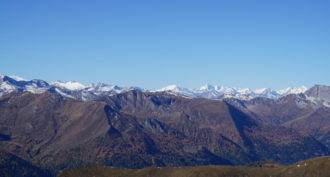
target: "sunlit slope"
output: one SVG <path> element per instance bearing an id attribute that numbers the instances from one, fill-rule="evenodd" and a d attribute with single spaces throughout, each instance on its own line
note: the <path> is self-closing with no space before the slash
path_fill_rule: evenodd
<path id="1" fill-rule="evenodd" d="M 230 177 L 270 177 L 268 176 L 277 177 L 330 177 L 330 157 L 327 156 L 303 161 L 287 166 L 276 168 L 253 167 L 239 166 L 207 166 L 185 167 L 169 167 L 163 168 L 153 167 L 141 169 L 133 170 L 132 169 L 116 168 L 101 166 L 97 166 L 81 168 L 71 169 L 67 169 L 60 173 L 59 177 L 95 177 L 93 176 L 102 177 Z"/>

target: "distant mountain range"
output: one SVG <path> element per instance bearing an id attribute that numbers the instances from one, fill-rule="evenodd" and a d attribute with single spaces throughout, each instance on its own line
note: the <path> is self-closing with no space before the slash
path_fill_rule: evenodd
<path id="1" fill-rule="evenodd" d="M 47 83 L 46 81 L 34 79 L 29 81 L 16 76 L 8 76 L 0 74 L 0 96 L 11 92 L 26 91 L 33 93 L 41 93 L 48 91 L 56 92 L 64 96 L 81 100 L 91 100 L 101 96 L 109 95 L 108 96 L 133 90 L 138 90 L 146 92 L 168 92 L 174 94 L 191 97 L 197 97 L 215 99 L 227 98 L 250 99 L 258 97 L 262 97 L 276 99 L 291 94 L 297 94 L 306 92 L 308 88 L 304 86 L 298 87 L 291 87 L 276 91 L 269 88 L 263 88 L 254 90 L 247 88 L 243 89 L 209 85 L 203 86 L 197 89 L 182 88 L 175 85 L 172 85 L 159 89 L 152 90 L 148 89 L 144 89 L 137 87 L 122 87 L 115 85 L 110 85 L 102 83 L 93 84 L 86 86 L 76 81 L 63 82 L 57 81 L 53 83 Z"/>
<path id="2" fill-rule="evenodd" d="M 95 84 L 88 86 L 75 82 L 56 82 L 51 84 L 41 80 L 33 80 L 29 81 L 18 78 L 0 75 L 0 150 L 27 162 L 32 166 L 55 175 L 64 168 L 79 167 L 90 165 L 102 165 L 132 168 L 139 168 L 151 166 L 162 166 L 229 165 L 240 165 L 258 161 L 265 161 L 269 160 L 287 164 L 314 157 L 330 155 L 330 86 L 315 85 L 311 88 L 294 88 L 275 91 L 268 89 L 248 90 L 227 88 L 212 86 L 205 86 L 198 89 L 185 89 L 174 86 L 170 86 L 159 90 L 147 90 L 134 87 L 128 88 L 103 84 Z"/>

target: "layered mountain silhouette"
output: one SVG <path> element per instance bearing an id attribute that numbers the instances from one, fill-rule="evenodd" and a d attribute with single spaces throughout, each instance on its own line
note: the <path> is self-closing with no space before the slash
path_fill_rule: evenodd
<path id="1" fill-rule="evenodd" d="M 153 91 L 131 88 L 119 91 L 115 91 L 98 86 L 98 92 L 87 91 L 79 85 L 72 83 L 70 90 L 39 80 L 26 81 L 3 76 L 0 85 L 2 89 L 0 100 L 0 149 L 45 170 L 51 171 L 53 175 L 66 168 L 79 167 L 93 165 L 101 165 L 131 168 L 141 168 L 151 166 L 163 167 L 168 166 L 225 165 L 245 165 L 257 161 L 274 161 L 287 164 L 315 157 L 330 155 L 330 116 L 329 99 L 330 87 L 317 85 L 302 93 L 290 94 L 274 99 L 266 97 L 248 97 L 252 99 L 239 99 L 235 97 L 219 97 L 215 99 L 193 97 L 166 91 Z M 91 94 L 83 100 L 80 95 Z M 112 87 L 116 90 L 121 88 Z"/>

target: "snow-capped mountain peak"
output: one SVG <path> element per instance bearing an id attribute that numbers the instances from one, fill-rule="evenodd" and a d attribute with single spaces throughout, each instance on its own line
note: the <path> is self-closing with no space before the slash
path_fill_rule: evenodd
<path id="1" fill-rule="evenodd" d="M 70 90 L 81 90 L 85 88 L 86 88 L 86 86 L 78 82 L 74 81 L 70 81 L 66 82 L 57 81 L 53 83 L 53 85 L 58 87 L 63 88 Z"/>
<path id="2" fill-rule="evenodd" d="M 181 88 L 176 85 L 171 85 L 167 86 L 163 88 L 157 90 L 155 90 L 160 92 L 165 91 L 173 91 L 174 92 L 182 90 Z"/>
<path id="3" fill-rule="evenodd" d="M 272 90 L 268 88 L 262 88 L 254 90 L 254 93 L 259 94 L 264 94 L 268 92 L 271 92 Z"/>
<path id="4" fill-rule="evenodd" d="M 307 87 L 303 86 L 299 87 L 290 87 L 277 91 L 280 95 L 296 94 L 303 93 L 307 91 L 308 89 Z"/>
<path id="5" fill-rule="evenodd" d="M 101 83 L 102 84 L 99 84 L 95 86 L 89 87 L 88 90 L 92 90 L 100 92 L 104 92 L 115 91 L 120 91 L 124 89 L 125 88 L 120 87 L 116 85 L 109 85 Z"/>
<path id="6" fill-rule="evenodd" d="M 178 87 L 177 85 L 170 85 L 168 86 L 167 86 L 163 88 L 152 91 L 155 92 L 170 92 L 176 94 L 182 95 L 185 96 L 194 97 L 196 96 L 193 90 L 185 88 Z"/>
<path id="7" fill-rule="evenodd" d="M 263 88 L 252 90 L 254 89 L 246 88 L 242 88 L 244 89 L 238 88 L 222 87 L 215 85 L 211 85 L 207 84 L 200 87 L 196 89 L 188 89 L 180 87 L 176 85 L 170 85 L 161 89 L 156 90 L 156 91 L 161 92 L 166 92 L 170 91 L 170 92 L 179 94 L 187 96 L 196 97 L 212 98 L 214 99 L 223 97 L 224 98 L 228 98 L 249 99 L 257 97 L 264 97 L 269 98 L 276 99 L 280 97 L 285 96 L 289 94 L 296 94 L 305 92 L 308 89 L 304 86 L 300 87 L 283 89 L 283 90 L 276 91 L 269 88 Z"/>
<path id="8" fill-rule="evenodd" d="M 253 93 L 253 90 L 249 88 L 246 88 L 242 89 L 238 89 L 237 92 L 241 94 L 249 94 Z M 232 91 L 234 91 L 233 89 Z"/>
<path id="9" fill-rule="evenodd" d="M 110 85 L 102 83 L 87 85 L 87 86 L 75 81 L 63 82 L 57 81 L 51 84 L 49 84 L 42 80 L 31 80 L 29 81 L 16 76 L 7 76 L 0 73 L 0 96 L 13 92 L 21 92 L 26 91 L 37 94 L 46 92 L 47 91 L 58 93 L 65 97 L 78 99 L 81 100 L 92 100 L 102 96 L 109 96 L 133 90 L 137 90 L 149 92 L 168 92 L 172 94 L 189 97 L 199 97 L 212 99 L 233 98 L 241 99 L 245 100 L 260 97 L 275 99 L 291 94 L 298 94 L 303 93 L 308 95 L 308 91 L 314 88 L 313 94 L 310 94 L 309 97 L 313 98 L 317 96 L 319 90 L 328 90 L 327 86 L 316 86 L 309 89 L 305 86 L 297 87 L 291 87 L 276 91 L 269 88 L 254 89 L 246 88 L 243 89 L 226 87 L 208 84 L 195 89 L 184 88 L 176 85 L 170 85 L 160 89 L 150 90 L 137 87 L 122 87 L 115 85 Z M 325 100 L 330 100 L 330 96 L 322 96 L 328 99 Z M 326 89 L 322 88 L 326 87 Z"/>
<path id="10" fill-rule="evenodd" d="M 213 90 L 217 90 L 218 88 L 218 86 L 214 86 L 209 84 L 202 86 L 198 89 L 197 90 L 209 91 Z"/>

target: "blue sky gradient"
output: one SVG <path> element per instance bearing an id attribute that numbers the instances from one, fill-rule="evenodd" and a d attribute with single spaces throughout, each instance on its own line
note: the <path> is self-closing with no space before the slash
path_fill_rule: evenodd
<path id="1" fill-rule="evenodd" d="M 269 87 L 275 89 L 293 86 L 321 84 L 330 85 L 330 0 L 268 0 L 230 0 L 225 1 L 217 0 L 103 0 L 92 1 L 76 0 L 37 1 L 33 0 L 2 0 L 0 4 L 0 73 L 21 76 L 29 79 L 40 78 L 48 81 L 63 80 L 61 81 L 75 80 L 86 84 L 100 82 L 125 86 L 138 86 L 148 88 L 159 88 L 171 84 L 176 84 L 183 87 L 195 88 L 207 83 L 232 87 L 248 87 L 252 88 Z"/>

